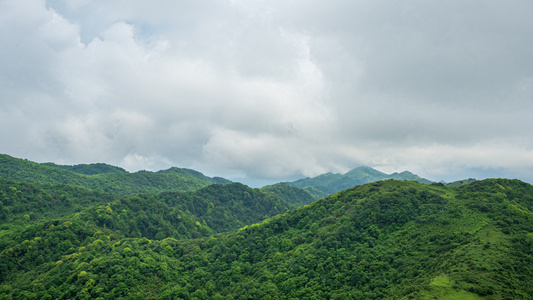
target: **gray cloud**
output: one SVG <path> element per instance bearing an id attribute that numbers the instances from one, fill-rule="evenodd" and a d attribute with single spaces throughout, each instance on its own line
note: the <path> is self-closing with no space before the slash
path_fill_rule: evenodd
<path id="1" fill-rule="evenodd" d="M 92 1 L 36 0 L 24 2 L 7 0 L 0 3 L 0 114 L 0 136 L 4 141 L 1 152 L 34 160 L 66 163 L 109 162 L 131 170 L 167 168 L 171 166 L 193 167 L 209 174 L 254 180 L 283 180 L 330 171 L 345 171 L 357 165 L 369 165 L 385 171 L 410 170 L 435 180 L 458 179 L 469 175 L 518 177 L 533 182 L 533 140 L 531 136 L 533 113 L 533 37 L 533 23 L 528 15 L 533 5 L 528 1 L 470 1 L 466 3 L 443 1 L 423 3 L 416 1 L 224 1 Z"/>

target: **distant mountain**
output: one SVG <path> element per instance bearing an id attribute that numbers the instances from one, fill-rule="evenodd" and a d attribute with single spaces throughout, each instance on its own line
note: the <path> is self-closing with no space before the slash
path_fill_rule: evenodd
<path id="1" fill-rule="evenodd" d="M 448 187 L 457 187 L 469 184 L 474 182 L 477 181 L 477 180 L 473 178 L 469 178 L 469 179 L 460 180 L 444 184 Z"/>
<path id="2" fill-rule="evenodd" d="M 327 173 L 319 175 L 315 177 L 302 179 L 292 182 L 288 182 L 287 184 L 303 189 L 312 195 L 315 199 L 319 199 L 335 193 L 355 186 L 378 181 L 390 179 L 401 180 L 408 180 L 415 181 L 426 184 L 432 183 L 432 181 L 423 178 L 410 172 L 406 171 L 399 173 L 386 174 L 372 168 L 363 166 L 361 167 L 355 168 L 344 174 L 332 173 Z"/>
<path id="3" fill-rule="evenodd" d="M 129 173 L 120 168 L 104 164 L 79 165 L 71 166 L 62 166 L 49 163 L 41 164 L 22 159 L 15 158 L 8 155 L 0 154 L 0 177 L 12 180 L 50 184 L 64 184 L 82 187 L 97 191 L 126 195 L 142 193 L 155 193 L 165 191 L 192 191 L 216 183 L 226 184 L 232 181 L 217 177 L 213 178 L 205 176 L 199 172 L 193 170 L 174 168 L 158 172 L 145 172 Z"/>

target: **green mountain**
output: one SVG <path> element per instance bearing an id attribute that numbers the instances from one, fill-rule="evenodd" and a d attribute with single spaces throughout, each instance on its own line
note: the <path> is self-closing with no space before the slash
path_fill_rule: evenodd
<path id="1" fill-rule="evenodd" d="M 223 210 L 221 223 L 251 212 L 244 209 L 231 216 L 232 209 L 243 209 L 247 206 L 259 205 L 268 211 L 267 198 L 258 189 L 250 189 L 239 184 L 207 187 L 196 197 L 187 193 L 170 193 L 128 197 L 53 220 L 0 230 L 0 299 L 326 299 L 533 299 L 533 212 L 533 186 L 517 180 L 492 179 L 479 181 L 456 188 L 405 181 L 388 180 L 357 186 L 301 207 L 234 231 L 212 235 L 208 230 L 214 228 L 204 216 Z M 194 220 L 198 239 L 179 238 L 181 223 L 190 216 Z M 158 236 L 154 240 L 145 228 L 153 228 Z M 222 205 L 234 198 L 243 199 L 235 204 Z M 4 194 L 12 192 L 7 185 Z M 24 196 L 24 188 L 18 195 Z"/>
<path id="2" fill-rule="evenodd" d="M 288 184 L 305 190 L 316 199 L 323 198 L 335 193 L 355 186 L 378 181 L 391 179 L 400 180 L 408 180 L 415 181 L 426 184 L 429 184 L 433 182 L 406 171 L 399 173 L 386 174 L 369 167 L 358 167 L 344 174 L 332 173 L 325 173 L 312 178 L 305 178 L 292 182 L 288 182 Z"/>
<path id="3" fill-rule="evenodd" d="M 49 162 L 51 163 L 44 163 L 40 165 L 42 165 L 59 168 L 67 170 L 73 172 L 86 175 L 92 175 L 110 173 L 127 173 L 127 171 L 122 168 L 102 163 L 87 164 L 69 165 L 59 165 Z"/>
<path id="4" fill-rule="evenodd" d="M 211 178 L 206 176 L 200 172 L 190 169 L 173 167 L 171 168 L 166 170 L 162 170 L 155 173 L 175 174 L 179 174 L 189 176 L 205 181 L 213 183 L 224 184 L 228 184 L 232 183 L 232 181 L 219 177 L 215 177 Z"/>
<path id="5" fill-rule="evenodd" d="M 0 230 L 12 230 L 18 226 L 42 223 L 74 215 L 76 220 L 81 220 L 86 224 L 91 224 L 120 232 L 123 237 L 144 237 L 152 239 L 162 239 L 167 237 L 182 238 L 200 237 L 237 229 L 243 226 L 258 222 L 272 216 L 286 212 L 291 205 L 275 197 L 238 183 L 226 185 L 214 184 L 192 192 L 166 192 L 155 194 L 143 194 L 125 197 L 66 185 L 49 185 L 12 181 L 0 178 Z"/>
<path id="6" fill-rule="evenodd" d="M 34 183 L 20 182 L 0 178 L 0 230 L 12 229 L 14 227 L 45 222 L 46 221 L 71 215 L 89 207 L 106 204 L 114 201 L 119 198 L 115 195 L 99 192 L 74 186 L 64 185 L 50 185 Z"/>
<path id="7" fill-rule="evenodd" d="M 126 195 L 142 193 L 156 193 L 164 191 L 192 191 L 216 183 L 230 183 L 230 181 L 219 177 L 211 178 L 193 170 L 173 168 L 163 171 L 155 172 L 142 172 L 132 173 L 122 172 L 120 168 L 102 164 L 67 166 L 59 166 L 51 163 L 41 164 L 0 154 L 0 177 L 12 180 L 51 184 L 64 184 L 82 187 L 97 191 Z M 89 176 L 85 173 L 95 173 Z"/>

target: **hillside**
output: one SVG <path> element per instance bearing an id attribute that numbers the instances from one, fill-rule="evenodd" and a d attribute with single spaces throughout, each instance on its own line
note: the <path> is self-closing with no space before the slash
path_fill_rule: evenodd
<path id="1" fill-rule="evenodd" d="M 290 185 L 286 183 L 279 183 L 277 184 L 269 185 L 260 189 L 265 193 L 270 194 L 290 204 L 291 204 L 292 208 L 295 208 L 312 203 L 315 200 L 312 195 L 308 192 L 304 190 Z"/>
<path id="2" fill-rule="evenodd" d="M 54 163 L 48 162 L 50 163 L 44 163 L 40 165 L 47 166 L 64 169 L 73 172 L 86 175 L 92 175 L 110 173 L 127 173 L 127 171 L 122 168 L 102 163 L 85 164 L 71 165 L 59 165 Z"/>
<path id="3" fill-rule="evenodd" d="M 136 225 L 145 229 L 142 217 L 128 223 L 130 213 L 142 212 L 145 206 L 137 206 L 138 200 L 132 198 L 56 220 L 0 232 L 0 268 L 3 278 L 0 284 L 0 298 L 27 299 L 86 299 L 100 297 L 104 299 L 268 299 L 531 299 L 533 295 L 533 204 L 533 186 L 520 181 L 499 179 L 478 181 L 458 188 L 390 180 L 358 186 L 236 231 L 192 239 L 167 238 L 159 241 L 144 237 L 134 238 L 125 233 Z M 171 194 L 163 193 L 156 201 L 179 210 L 189 206 L 189 212 L 198 210 Z M 179 212 L 153 208 L 147 215 L 160 220 L 178 219 Z M 254 204 L 252 193 L 259 191 L 238 185 L 229 185 L 235 189 L 251 194 L 239 205 Z M 90 215 L 102 220 L 103 224 L 83 218 Z M 206 190 L 201 198 L 220 193 Z M 127 223 L 116 226 L 104 226 L 121 220 Z M 228 189 L 226 199 L 232 199 L 233 192 Z"/>
<path id="4" fill-rule="evenodd" d="M 18 226 L 22 226 L 46 221 L 71 215 L 89 207 L 109 203 L 118 199 L 116 195 L 93 191 L 86 189 L 73 186 L 63 185 L 51 185 L 13 181 L 0 178 L 0 222 L 2 230 L 9 229 Z"/>
<path id="5" fill-rule="evenodd" d="M 96 191 L 113 193 L 123 195 L 131 195 L 141 193 L 156 193 L 164 191 L 192 191 L 216 183 L 230 183 L 230 181 L 222 178 L 210 178 L 194 170 L 173 168 L 168 170 L 157 172 L 142 172 L 132 173 L 122 172 L 120 168 L 102 164 L 67 166 L 61 166 L 49 163 L 41 164 L 0 154 L 0 177 L 7 179 L 28 182 L 51 184 L 66 184 L 90 189 Z M 94 173 L 92 176 L 84 173 Z"/>
<path id="6" fill-rule="evenodd" d="M 208 177 L 203 174 L 202 173 L 195 170 L 183 168 L 172 167 L 172 168 L 166 170 L 162 170 L 155 173 L 174 174 L 179 174 L 189 176 L 205 181 L 213 183 L 222 184 L 228 184 L 232 183 L 232 181 L 219 177 Z"/>
<path id="7" fill-rule="evenodd" d="M 323 198 L 335 193 L 355 186 L 378 181 L 391 179 L 398 180 L 409 180 L 427 184 L 433 183 L 430 181 L 420 177 L 407 171 L 399 173 L 386 174 L 369 167 L 357 167 L 344 174 L 332 173 L 321 174 L 315 177 L 302 179 L 292 182 L 288 182 L 288 184 L 305 190 L 316 199 Z"/>
<path id="8" fill-rule="evenodd" d="M 237 229 L 287 211 L 291 205 L 275 197 L 238 183 L 224 185 L 214 184 L 193 192 L 166 192 L 155 194 L 144 194 L 126 197 L 65 185 L 49 185 L 12 181 L 0 178 L 0 230 L 12 230 L 20 226 L 44 223 L 65 217 L 69 217 L 98 226 L 119 231 L 123 237 L 145 237 L 153 239 L 160 239 L 168 237 L 181 238 L 199 237 Z"/>

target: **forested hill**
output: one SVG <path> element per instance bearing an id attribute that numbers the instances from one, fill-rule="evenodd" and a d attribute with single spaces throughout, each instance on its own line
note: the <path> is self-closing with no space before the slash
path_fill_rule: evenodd
<path id="1" fill-rule="evenodd" d="M 21 226 L 33 224 L 40 224 L 63 218 L 84 221 L 86 225 L 100 226 L 117 231 L 118 236 L 127 237 L 144 237 L 152 239 L 161 239 L 169 237 L 180 238 L 189 238 L 205 236 L 236 229 L 288 211 L 289 204 L 277 198 L 238 183 L 224 185 L 214 184 L 193 192 L 165 192 L 157 194 L 146 194 L 127 197 L 93 191 L 68 185 L 52 185 L 18 182 L 0 178 L 0 222 L 2 230 L 13 230 Z"/>
<path id="2" fill-rule="evenodd" d="M 122 199 L 56 220 L 0 231 L 0 298 L 27 299 L 118 299 L 449 299 L 533 299 L 533 186 L 516 180 L 485 180 L 455 188 L 446 187 L 440 184 L 426 185 L 420 183 L 389 180 L 358 186 L 266 220 L 228 233 L 211 235 L 207 220 L 195 219 L 196 235 L 206 237 L 195 239 L 181 238 L 179 229 L 163 227 L 188 219 L 186 212 L 200 211 L 203 215 L 224 209 L 220 215 L 232 218 L 222 205 L 224 201 L 235 198 L 233 188 L 243 197 L 237 206 L 260 205 L 265 208 L 258 190 L 235 184 L 224 187 L 226 191 L 210 191 L 207 186 L 197 198 L 179 193 L 164 193 L 154 196 Z M 206 204 L 190 205 L 196 199 L 209 199 Z M 153 228 L 154 238 L 143 228 Z M 154 207 L 143 214 L 145 207 Z"/>
<path id="3" fill-rule="evenodd" d="M 118 199 L 117 195 L 99 192 L 74 186 L 66 185 L 52 185 L 14 181 L 0 178 L 0 230 L 5 230 L 27 225 L 40 223 L 55 219 L 72 215 L 75 213 L 91 207 L 110 203 Z"/>
<path id="4" fill-rule="evenodd" d="M 202 173 L 195 170 L 183 168 L 172 167 L 172 168 L 166 170 L 162 170 L 155 173 L 183 174 L 182 175 L 190 176 L 195 178 L 213 183 L 224 184 L 228 184 L 233 182 L 231 181 L 221 177 L 208 177 L 203 174 Z"/>
<path id="5" fill-rule="evenodd" d="M 85 164 L 71 165 L 60 165 L 53 163 L 44 163 L 40 165 L 42 165 L 60 168 L 77 173 L 87 175 L 93 175 L 109 173 L 127 173 L 127 171 L 122 168 L 102 163 Z"/>
<path id="6" fill-rule="evenodd" d="M 411 180 L 426 184 L 432 183 L 431 181 L 407 171 L 399 173 L 386 174 L 369 167 L 357 167 L 344 174 L 330 173 L 321 174 L 315 177 L 302 179 L 292 182 L 288 182 L 288 184 L 306 190 L 315 200 L 318 199 L 323 198 L 335 193 L 355 186 L 378 181 L 391 179 L 398 180 Z"/>
<path id="7" fill-rule="evenodd" d="M 146 172 L 128 173 L 120 168 L 102 164 L 67 166 L 60 166 L 49 163 L 40 164 L 26 160 L 14 158 L 0 153 L 0 177 L 13 180 L 39 183 L 56 184 L 64 184 L 82 187 L 97 191 L 126 195 L 142 193 L 155 193 L 165 191 L 192 191 L 216 183 L 230 183 L 230 181 L 222 178 L 211 178 L 193 170 L 173 168 L 168 170 L 157 172 Z M 85 173 L 95 173 L 89 176 Z"/>

